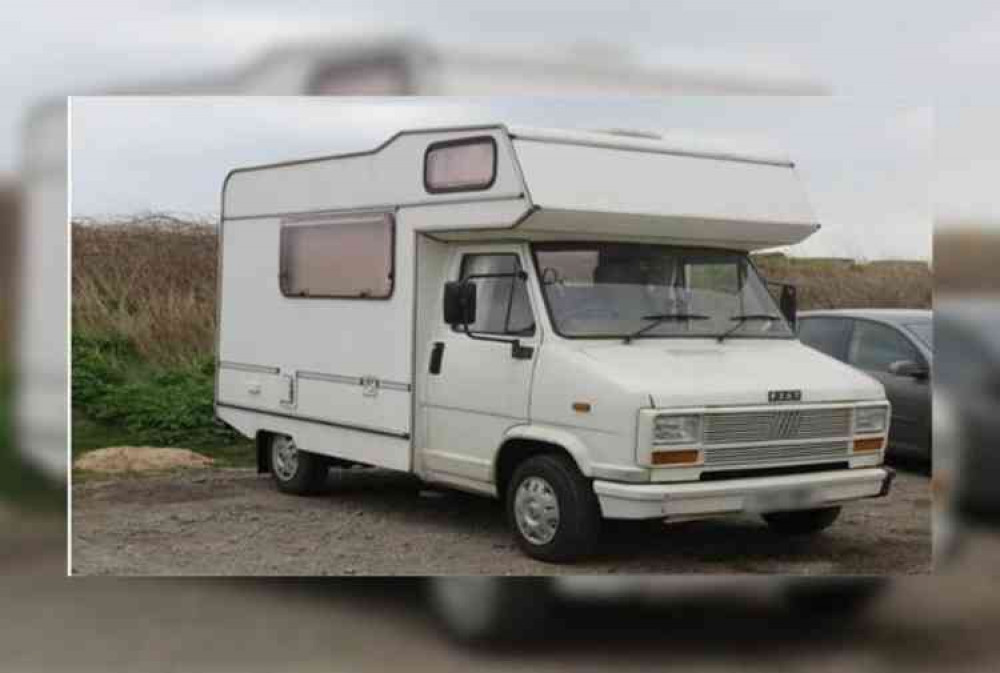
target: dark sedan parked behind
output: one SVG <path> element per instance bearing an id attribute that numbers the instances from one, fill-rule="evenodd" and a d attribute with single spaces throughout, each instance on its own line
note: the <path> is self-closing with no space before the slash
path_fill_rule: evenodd
<path id="1" fill-rule="evenodd" d="M 930 375 L 933 358 L 933 333 L 932 312 L 927 310 L 882 309 L 860 309 L 856 310 L 836 310 L 806 311 L 799 314 L 797 328 L 802 342 L 840 360 L 865 371 L 883 383 L 892 407 L 889 452 L 916 455 L 929 461 L 931 457 L 931 396 Z"/>

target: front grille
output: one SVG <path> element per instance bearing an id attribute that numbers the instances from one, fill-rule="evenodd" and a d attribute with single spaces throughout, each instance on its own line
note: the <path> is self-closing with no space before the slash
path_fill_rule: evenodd
<path id="1" fill-rule="evenodd" d="M 705 447 L 704 452 L 704 464 L 705 468 L 751 464 L 784 464 L 798 462 L 810 463 L 831 460 L 843 460 L 849 457 L 849 443 L 845 440 L 839 441 L 804 444 L 764 445 L 733 447 Z"/>
<path id="2" fill-rule="evenodd" d="M 787 440 L 829 439 L 850 436 L 851 408 L 831 409 L 787 409 L 770 411 L 706 414 L 703 441 L 705 446 Z"/>

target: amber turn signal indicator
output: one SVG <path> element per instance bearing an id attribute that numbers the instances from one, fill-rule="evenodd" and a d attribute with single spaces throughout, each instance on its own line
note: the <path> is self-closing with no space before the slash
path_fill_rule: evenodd
<path id="1" fill-rule="evenodd" d="M 591 404 L 587 402 L 574 402 L 572 405 L 573 410 L 577 412 L 584 413 L 589 413 L 591 410 Z"/>
<path id="2" fill-rule="evenodd" d="M 689 449 L 691 450 L 659 451 L 652 452 L 652 465 L 671 465 L 697 463 L 699 458 L 699 450 Z"/>
<path id="3" fill-rule="evenodd" d="M 855 439 L 853 446 L 854 453 L 865 452 L 881 451 L 883 444 L 883 438 L 868 438 L 866 439 Z"/>

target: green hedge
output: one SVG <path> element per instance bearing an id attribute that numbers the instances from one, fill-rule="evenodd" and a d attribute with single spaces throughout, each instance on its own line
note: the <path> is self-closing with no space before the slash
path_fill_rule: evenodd
<path id="1" fill-rule="evenodd" d="M 167 446 L 181 444 L 189 446 L 235 442 L 238 436 L 230 430 L 216 425 L 213 420 L 214 360 L 210 355 L 188 365 L 170 368 L 145 363 L 126 339 L 96 335 L 74 335 L 72 342 L 72 389 L 74 413 L 81 413 L 92 421 L 125 431 L 137 443 Z"/>

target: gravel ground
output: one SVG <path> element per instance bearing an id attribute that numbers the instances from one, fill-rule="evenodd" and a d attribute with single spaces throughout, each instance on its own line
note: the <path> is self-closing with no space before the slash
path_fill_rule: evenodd
<path id="1" fill-rule="evenodd" d="M 930 499 L 926 475 L 900 471 L 890 497 L 849 504 L 834 527 L 816 538 L 791 540 L 772 533 L 758 519 L 734 518 L 666 525 L 659 522 L 613 523 L 607 528 L 597 557 L 572 566 L 544 565 L 521 554 L 506 528 L 502 509 L 497 501 L 459 493 L 424 490 L 408 475 L 372 469 L 339 470 L 331 473 L 330 492 L 317 498 L 300 498 L 279 493 L 268 478 L 243 469 L 208 469 L 98 480 L 89 478 L 73 486 L 73 574 L 142 575 L 379 575 L 424 574 L 687 573 L 923 573 L 930 569 Z"/>

